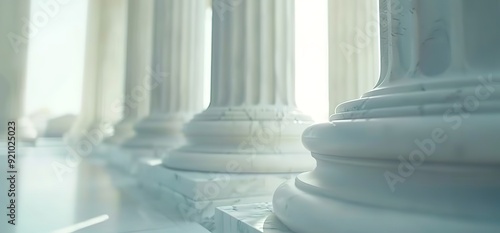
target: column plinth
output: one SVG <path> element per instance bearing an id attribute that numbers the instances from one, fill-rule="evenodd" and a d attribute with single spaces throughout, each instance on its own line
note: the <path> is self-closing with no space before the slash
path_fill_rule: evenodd
<path id="1" fill-rule="evenodd" d="M 295 103 L 294 66 L 294 1 L 268 0 L 247 1 L 243 0 L 229 11 L 225 12 L 223 20 L 214 13 L 212 39 L 212 86 L 210 107 L 198 115 L 184 127 L 184 133 L 187 139 L 186 145 L 172 152 L 164 160 L 163 164 L 171 168 L 209 172 L 277 173 L 306 171 L 314 168 L 314 163 L 300 143 L 300 133 L 313 122 L 310 117 L 300 112 Z M 232 169 L 233 164 L 237 170 Z"/>
<path id="2" fill-rule="evenodd" d="M 500 29 L 496 24 L 500 18 L 500 3 L 496 1 L 478 1 L 456 0 L 441 1 L 423 0 L 406 0 L 402 1 L 382 0 L 380 4 L 381 16 L 382 64 L 381 78 L 377 87 L 360 98 L 339 105 L 329 124 L 314 125 L 303 133 L 303 143 L 317 161 L 318 165 L 314 171 L 299 175 L 296 179 L 282 185 L 275 193 L 273 204 L 276 215 L 295 233 L 364 232 L 371 231 L 382 232 L 498 232 L 500 228 L 498 221 L 500 205 L 498 198 L 500 191 L 499 171 L 500 163 L 498 137 L 500 130 L 498 122 L 500 115 L 500 76 L 497 71 L 500 66 Z"/>

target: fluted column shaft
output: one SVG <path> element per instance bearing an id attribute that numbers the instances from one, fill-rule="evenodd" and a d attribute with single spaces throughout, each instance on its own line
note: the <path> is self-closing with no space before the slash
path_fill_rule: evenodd
<path id="1" fill-rule="evenodd" d="M 259 0 L 257 1 L 244 1 L 222 20 L 215 16 L 213 25 L 212 84 L 211 107 L 250 106 L 282 106 L 295 107 L 294 72 L 294 1 L 265 1 Z"/>
<path id="2" fill-rule="evenodd" d="M 294 180 L 283 185 L 276 191 L 273 202 L 275 214 L 295 233 L 366 232 L 405 232 L 410 233 L 433 232 L 499 232 L 500 186 L 500 162 L 498 138 L 500 113 L 500 76 L 498 72 L 500 65 L 500 2 L 496 0 L 473 1 L 465 0 L 380 0 L 381 22 L 381 77 L 377 87 L 360 98 L 339 105 L 329 124 L 314 125 L 304 132 L 303 141 L 319 164 L 314 171 L 300 175 Z"/>
<path id="3" fill-rule="evenodd" d="M 154 69 L 151 64 L 153 44 L 153 30 L 154 0 L 142 0 L 140 1 L 128 1 L 128 18 L 127 41 L 125 85 L 125 97 L 123 103 L 123 118 L 115 127 L 114 135 L 108 140 L 118 145 L 135 135 L 134 125 L 149 113 L 149 102 L 151 86 L 150 81 L 150 75 L 153 75 Z"/>
<path id="4" fill-rule="evenodd" d="M 188 141 L 187 145 L 171 153 L 164 161 L 165 165 L 173 168 L 203 171 L 224 172 L 235 172 L 227 170 L 227 163 L 231 161 L 236 162 L 241 168 L 241 172 L 291 172 L 311 169 L 313 165 L 300 144 L 300 132 L 311 123 L 311 118 L 298 111 L 295 103 L 294 82 L 294 1 L 284 0 L 241 0 L 229 11 L 225 12 L 223 19 L 214 13 L 212 35 L 212 72 L 211 101 L 208 109 L 197 115 L 184 129 Z"/>
<path id="5" fill-rule="evenodd" d="M 154 148 L 170 148 L 182 144 L 184 140 L 181 131 L 182 125 L 190 119 L 195 112 L 202 110 L 203 82 L 204 22 L 205 2 L 201 0 L 155 0 L 154 35 L 152 61 L 154 72 L 151 76 L 152 85 L 149 116 L 137 124 L 135 128 L 137 135 L 126 143 L 128 147 Z"/>
<path id="6" fill-rule="evenodd" d="M 124 95 L 123 90 L 125 75 L 126 33 L 127 1 L 123 0 L 112 0 L 108 1 L 90 0 L 88 3 L 88 13 L 87 34 L 83 88 L 82 109 L 77 121 L 66 137 L 71 144 L 83 138 L 91 138 L 93 143 L 97 143 L 106 137 L 111 135 L 113 131 L 112 125 L 121 119 L 123 98 Z"/>
<path id="7" fill-rule="evenodd" d="M 419 79 L 425 82 L 439 78 L 444 80 L 455 79 L 476 79 L 478 75 L 485 75 L 489 73 L 496 75 L 500 72 L 500 54 L 500 48 L 491 45 L 495 40 L 500 38 L 496 23 L 500 18 L 498 14 L 498 2 L 490 0 L 484 1 L 479 4 L 472 1 L 452 1 L 448 0 L 440 1 L 423 0 L 421 1 L 401 1 L 400 11 L 398 15 L 399 21 L 392 20 L 391 27 L 386 31 L 400 36 L 390 38 L 392 45 L 389 52 L 391 57 L 390 64 L 384 64 L 388 71 L 382 82 L 381 86 L 388 86 L 398 82 Z M 426 14 L 417 14 L 424 11 Z"/>
<path id="8" fill-rule="evenodd" d="M 12 121 L 16 121 L 16 127 L 18 138 L 29 140 L 36 138 L 36 132 L 27 119 L 22 119 L 23 115 L 23 107 L 25 103 L 26 78 L 28 46 L 30 33 L 28 25 L 30 17 L 30 1 L 26 0 L 21 0 L 17 1 L 0 1 L 0 56 L 1 60 L 0 65 L 0 125 L 1 141 L 7 138 L 7 122 Z"/>
<path id="9" fill-rule="evenodd" d="M 334 114 L 337 105 L 351 99 L 359 98 L 363 94 L 373 88 L 377 82 L 379 77 L 380 58 L 379 49 L 379 17 L 377 7 L 378 3 L 374 0 L 328 0 L 329 50 L 329 98 L 330 114 Z"/>

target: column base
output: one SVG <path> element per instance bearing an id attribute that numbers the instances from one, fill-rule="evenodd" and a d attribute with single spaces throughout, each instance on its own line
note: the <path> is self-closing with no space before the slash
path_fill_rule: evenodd
<path id="1" fill-rule="evenodd" d="M 258 203 L 243 205 L 218 207 L 215 214 L 216 229 L 217 229 L 216 233 L 232 233 L 236 232 L 253 233 L 293 233 L 283 224 L 280 221 L 273 213 L 272 204 L 267 202 L 268 203 Z"/>
<path id="2" fill-rule="evenodd" d="M 410 233 L 440 233 L 444 232 L 463 233 L 475 232 L 494 233 L 499 232 L 500 227 L 499 223 L 475 221 L 470 219 L 453 218 L 446 216 L 416 212 L 408 210 L 398 210 L 331 198 L 322 195 L 304 191 L 296 187 L 295 181 L 290 181 L 277 188 L 273 202 L 275 213 L 284 224 L 297 233 L 329 233 L 333 232 L 340 233 L 355 233 L 378 232 L 397 233 L 401 232 Z"/>
<path id="3" fill-rule="evenodd" d="M 149 151 L 153 150 L 162 151 L 165 153 L 172 149 L 184 144 L 185 140 L 182 134 L 182 125 L 188 120 L 190 115 L 180 113 L 178 114 L 152 115 L 138 122 L 135 127 L 135 136 L 125 141 L 122 145 L 125 148 L 135 150 L 142 150 Z"/>
<path id="4" fill-rule="evenodd" d="M 210 230 L 214 231 L 214 216 L 216 207 L 238 204 L 256 203 L 270 201 L 273 193 L 276 188 L 285 181 L 297 175 L 296 173 L 272 174 L 242 174 L 214 173 L 194 172 L 170 169 L 161 165 L 157 165 L 158 161 L 140 161 L 137 176 L 142 187 L 150 189 L 149 192 L 157 193 L 161 197 L 165 204 L 177 210 L 186 220 L 198 222 Z"/>
<path id="5" fill-rule="evenodd" d="M 208 113 L 204 113 L 197 117 L 204 120 L 196 119 L 186 124 L 184 131 L 188 140 L 188 144 L 173 151 L 164 160 L 165 166 L 175 169 L 210 172 L 231 173 L 280 173 L 303 172 L 312 170 L 315 166 L 316 161 L 311 157 L 309 152 L 301 144 L 301 133 L 313 122 L 290 119 L 282 120 L 269 120 L 273 118 L 261 120 L 240 120 L 208 120 L 204 119 Z"/>

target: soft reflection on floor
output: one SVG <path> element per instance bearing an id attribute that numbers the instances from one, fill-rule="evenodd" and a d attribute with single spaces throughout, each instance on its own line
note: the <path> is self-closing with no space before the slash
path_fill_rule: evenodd
<path id="1" fill-rule="evenodd" d="M 18 173 L 18 191 L 17 223 L 15 228 L 11 228 L 6 222 L 5 217 L 1 217 L 0 232 L 36 233 L 45 232 L 90 232 L 94 233 L 121 232 L 177 232 L 181 233 L 198 232 L 205 232 L 198 224 L 182 222 L 175 217 L 168 217 L 155 211 L 148 201 L 148 197 L 137 189 L 132 179 L 124 174 L 107 168 L 96 159 L 87 159 L 79 161 L 70 159 L 67 153 L 46 148 L 36 148 L 27 150 L 19 154 L 17 159 Z M 5 156 L 0 156 L 2 160 L 0 166 L 6 167 Z M 5 178 L 2 177 L 2 190 L 5 185 Z M 1 191 L 2 198 L 6 198 L 6 192 Z M 0 175 L 5 176 L 5 169 L 3 169 Z"/>

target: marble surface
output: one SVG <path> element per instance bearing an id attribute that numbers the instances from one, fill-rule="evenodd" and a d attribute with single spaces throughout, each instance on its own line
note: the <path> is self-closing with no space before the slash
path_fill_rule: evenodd
<path id="1" fill-rule="evenodd" d="M 221 207 L 217 208 L 215 217 L 216 231 L 213 233 L 294 233 L 281 223 L 273 213 L 272 204 L 268 202 L 264 203 L 258 203 L 242 205 L 237 205 Z"/>
<path id="2" fill-rule="evenodd" d="M 241 204 L 258 203 L 271 201 L 273 192 L 280 184 L 289 179 L 295 177 L 296 174 L 233 174 L 211 173 L 195 172 L 176 170 L 163 167 L 161 163 L 161 159 L 153 159 L 149 158 L 135 161 L 139 163 L 137 173 L 133 175 L 137 178 L 141 188 L 157 198 L 161 208 L 170 210 L 173 209 L 186 220 L 198 222 L 210 230 L 214 230 L 214 221 L 215 209 L 220 206 L 225 206 Z"/>
<path id="3" fill-rule="evenodd" d="M 16 162 L 18 170 L 17 189 L 17 206 L 16 227 L 7 224 L 6 214 L 0 214 L 0 232 L 5 233 L 46 232 L 84 232 L 101 233 L 132 232 L 207 233 L 208 231 L 198 224 L 187 222 L 175 214 L 168 215 L 155 210 L 155 200 L 137 188 L 136 182 L 129 176 L 124 175 L 116 170 L 107 168 L 102 161 L 89 157 L 80 160 L 70 156 L 63 147 L 54 147 L 47 146 L 34 148 L 19 148 Z M 3 149 L 0 155 L 0 176 L 6 176 L 7 159 Z M 7 206 L 7 192 L 1 191 L 0 206 Z M 1 177 L 0 182 L 1 190 L 7 187 L 6 179 Z"/>
<path id="4" fill-rule="evenodd" d="M 191 171 L 177 170 L 164 167 L 158 159 L 146 159 L 139 162 L 139 167 L 141 179 L 158 184 L 167 188 L 175 190 L 185 196 L 194 200 L 219 199 L 243 197 L 262 196 L 271 196 L 279 185 L 286 181 L 294 178 L 298 173 L 283 173 L 273 174 L 267 173 L 257 174 L 253 174 L 233 173 L 235 174 L 223 173 L 195 172 Z"/>

